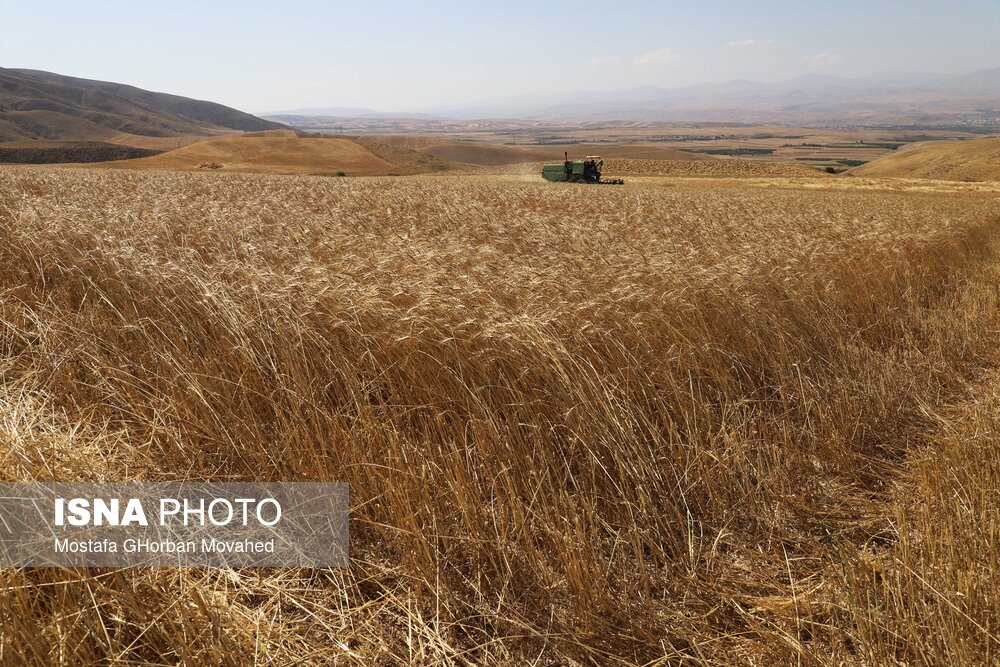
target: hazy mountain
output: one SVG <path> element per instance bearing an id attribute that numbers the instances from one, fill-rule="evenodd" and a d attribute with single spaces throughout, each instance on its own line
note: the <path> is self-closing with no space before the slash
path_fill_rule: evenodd
<path id="1" fill-rule="evenodd" d="M 320 107 L 316 108 L 304 108 L 258 113 L 259 116 L 271 118 L 302 116 L 320 118 L 345 118 L 349 119 L 366 118 L 374 119 L 395 118 L 420 118 L 431 119 L 436 117 L 430 114 L 399 112 L 381 112 L 366 108 L 346 107 Z"/>
<path id="2" fill-rule="evenodd" d="M 673 89 L 644 87 L 635 89 L 569 95 L 562 99 L 552 96 L 550 103 L 505 114 L 533 120 L 601 120 L 767 122 L 842 124 L 1000 124 L 1000 68 L 959 75 L 911 73 L 887 73 L 856 79 L 812 74 L 777 83 L 762 83 L 743 80 L 701 84 Z"/>
<path id="3" fill-rule="evenodd" d="M 886 72 L 856 79 L 820 74 L 806 74 L 783 82 L 767 83 L 740 79 L 719 83 L 704 83 L 676 88 L 646 86 L 608 91 L 585 91 L 524 95 L 493 99 L 478 104 L 432 110 L 439 116 L 456 119 L 504 118 L 539 121 L 743 122 L 750 123 L 779 122 L 797 124 L 1000 124 L 994 109 L 1000 106 L 1000 72 L 999 68 L 956 75 L 910 72 Z"/>
<path id="4" fill-rule="evenodd" d="M 364 120 L 386 120 L 394 131 L 406 131 L 405 120 L 468 122 L 501 119 L 528 122 L 696 122 L 781 123 L 803 125 L 959 125 L 1000 129 L 1000 67 L 963 74 L 946 74 L 911 72 L 885 72 L 855 79 L 821 74 L 806 74 L 786 81 L 767 83 L 740 79 L 719 83 L 704 83 L 676 88 L 646 86 L 609 91 L 580 91 L 565 93 L 531 93 L 488 100 L 472 105 L 434 108 L 424 114 L 380 112 L 370 109 L 335 107 L 291 110 L 266 114 L 269 118 L 303 129 L 322 131 L 341 126 L 353 130 L 368 128 Z M 350 118 L 359 121 L 348 128 Z"/>

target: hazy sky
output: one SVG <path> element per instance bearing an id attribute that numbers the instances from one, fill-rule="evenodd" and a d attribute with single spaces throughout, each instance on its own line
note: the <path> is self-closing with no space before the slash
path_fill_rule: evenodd
<path id="1" fill-rule="evenodd" d="M 773 82 L 809 72 L 856 76 L 888 70 L 958 72 L 1000 66 L 1000 0 L 818 1 L 621 1 L 507 0 L 487 3 L 422 0 L 350 2 L 238 2 L 36 1 L 0 0 L 0 66 L 42 69 L 75 76 L 127 83 L 153 90 L 213 100 L 252 112 L 320 106 L 359 106 L 387 110 L 430 110 L 519 94 L 624 88 L 642 85 L 673 86 L 741 78 Z"/>

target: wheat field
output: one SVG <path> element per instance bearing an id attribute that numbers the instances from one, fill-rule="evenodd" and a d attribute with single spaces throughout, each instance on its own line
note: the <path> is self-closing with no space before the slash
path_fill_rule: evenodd
<path id="1" fill-rule="evenodd" d="M 0 168 L 0 456 L 5 480 L 261 480 L 349 482 L 351 497 L 351 567 L 337 570 L 0 570 L 0 664 L 816 664 L 990 664 L 1000 660 L 997 421 L 998 202 L 996 193 L 826 189 L 737 183 L 591 188 L 454 176 L 338 179 L 255 175 Z"/>

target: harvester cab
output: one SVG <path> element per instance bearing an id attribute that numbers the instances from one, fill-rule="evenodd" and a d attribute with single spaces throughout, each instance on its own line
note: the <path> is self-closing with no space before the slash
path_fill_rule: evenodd
<path id="1" fill-rule="evenodd" d="M 542 177 L 553 182 L 563 182 L 597 184 L 624 184 L 622 179 L 602 179 L 603 159 L 596 155 L 587 156 L 582 160 L 569 160 L 568 152 L 564 152 L 564 164 L 545 165 L 542 170 Z"/>

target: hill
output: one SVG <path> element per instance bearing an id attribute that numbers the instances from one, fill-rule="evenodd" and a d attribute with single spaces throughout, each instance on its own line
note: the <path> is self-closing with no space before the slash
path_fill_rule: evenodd
<path id="1" fill-rule="evenodd" d="M 1000 180 L 1000 137 L 964 141 L 926 142 L 914 144 L 889 155 L 852 170 L 852 176 L 916 178 L 959 181 L 981 181 Z"/>
<path id="2" fill-rule="evenodd" d="M 144 158 L 103 163 L 99 166 L 130 169 L 197 170 L 291 174 L 389 175 L 422 173 L 440 168 L 431 159 L 413 151 L 379 151 L 378 146 L 366 146 L 354 140 L 343 138 L 298 136 L 289 131 L 268 134 L 272 136 L 240 136 L 211 139 L 190 144 L 175 150 Z"/>
<path id="3" fill-rule="evenodd" d="M 256 131 L 283 128 L 281 124 L 264 120 L 220 104 L 145 90 L 122 84 L 69 77 L 42 71 L 0 68 L 0 142 L 34 139 L 80 141 L 108 141 L 126 135 L 149 137 L 171 137 L 185 135 L 204 135 L 232 131 Z"/>

